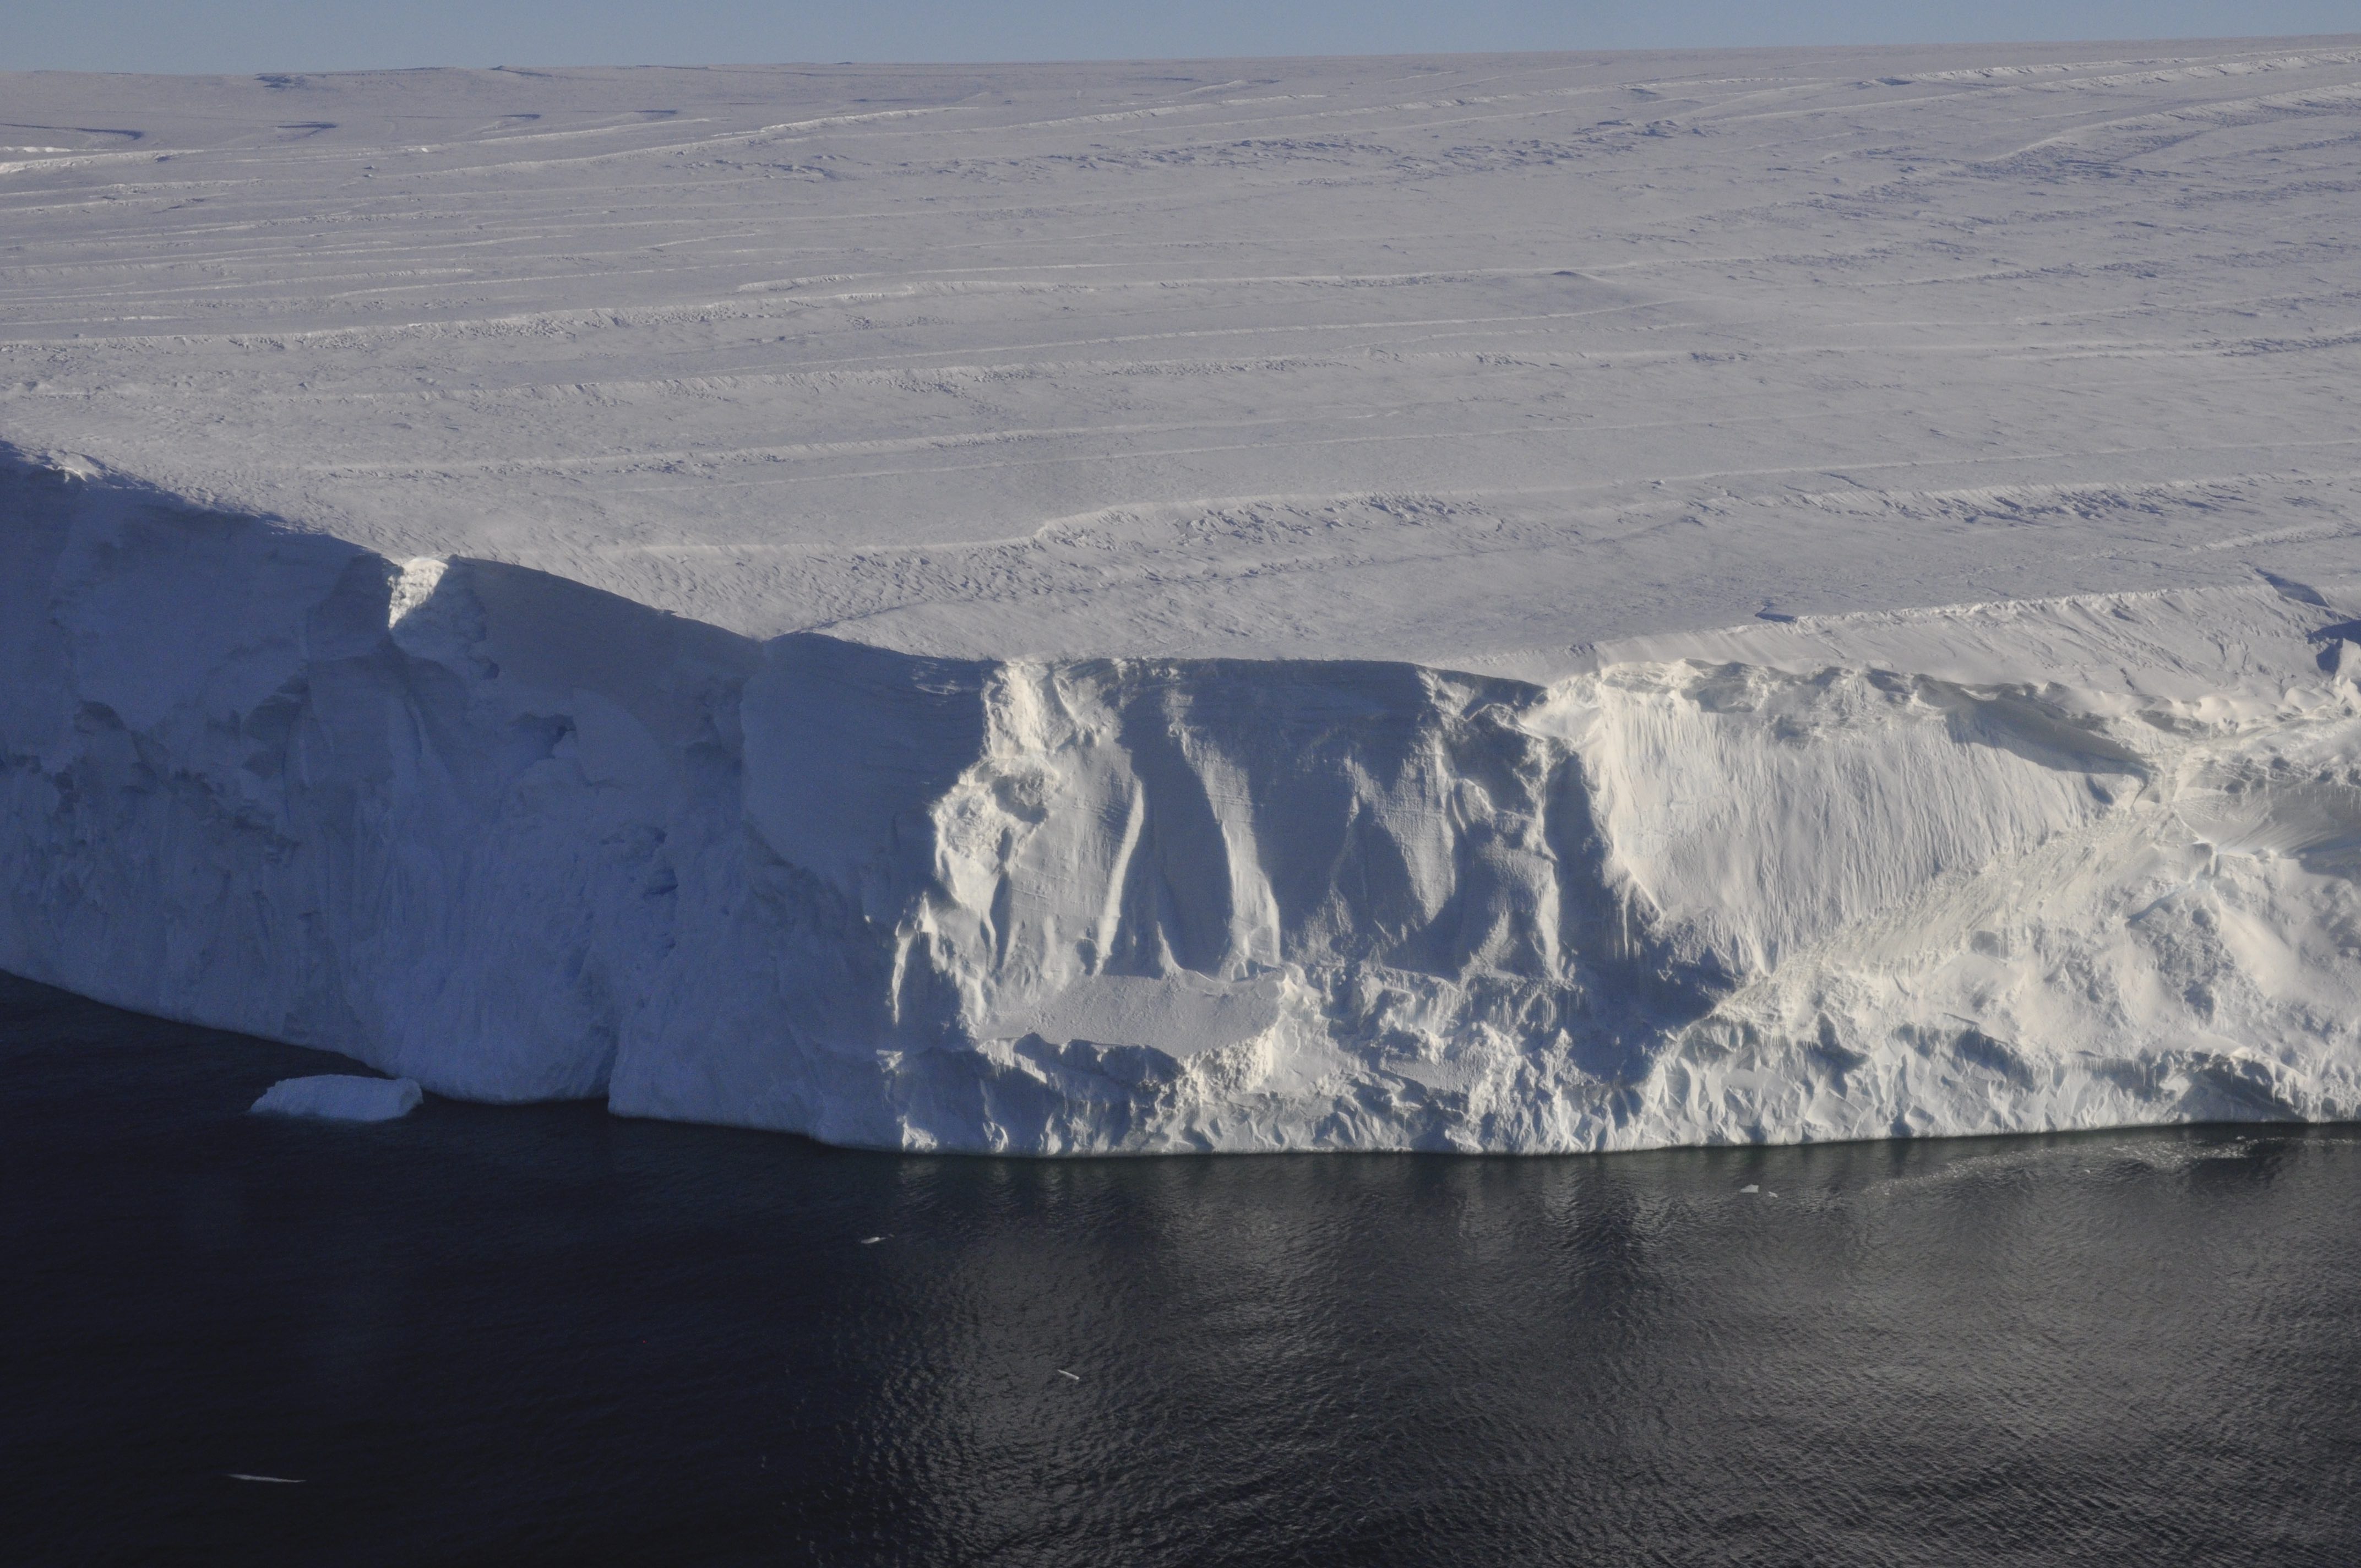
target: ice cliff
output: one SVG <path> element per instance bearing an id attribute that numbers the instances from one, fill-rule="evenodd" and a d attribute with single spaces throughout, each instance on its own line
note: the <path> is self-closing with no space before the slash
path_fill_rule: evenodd
<path id="1" fill-rule="evenodd" d="M 1041 1153 L 1391 1147 L 1531 1151 L 1998 1131 L 2220 1117 L 2361 1115 L 2361 652 L 2349 587 L 2296 581 L 1797 621 L 1584 651 L 1545 682 L 1369 660 L 941 660 L 808 633 L 755 640 L 530 569 L 467 559 L 402 559 L 167 495 L 83 463 L 16 455 L 0 477 L 0 967 L 122 1005 L 342 1051 L 441 1093 L 489 1101 L 604 1094 L 619 1113 L 797 1130 L 842 1145 Z"/>
<path id="2" fill-rule="evenodd" d="M 2361 36 L 2309 39 L 1023 65 L 462 70 L 192 78 L 0 73 L 0 969 L 144 1010 L 342 1050 L 444 1095 L 604 1096 L 621 1113 L 794 1128 L 849 1145 L 1030 1151 L 1401 1147 L 1526 1150 L 2027 1129 L 2222 1116 L 2357 1116 L 2361 545 Z"/>

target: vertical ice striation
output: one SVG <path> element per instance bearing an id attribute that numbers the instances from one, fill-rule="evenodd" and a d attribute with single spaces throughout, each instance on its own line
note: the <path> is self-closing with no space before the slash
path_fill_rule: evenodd
<path id="1" fill-rule="evenodd" d="M 2202 1117 L 2361 1114 L 2361 697 L 2334 585 L 2279 584 L 1789 623 L 1609 650 L 1547 683 L 1373 661 L 932 659 L 807 633 L 756 641 L 531 570 L 462 558 L 406 560 L 187 503 L 75 464 L 23 459 L 0 482 L 0 967 L 141 1010 L 339 1049 L 443 1093 L 493 1101 L 606 1094 L 620 1113 L 795 1129 L 849 1145 L 1036 1152 L 1413 1147 L 1530 1151 L 2059 1127 Z"/>

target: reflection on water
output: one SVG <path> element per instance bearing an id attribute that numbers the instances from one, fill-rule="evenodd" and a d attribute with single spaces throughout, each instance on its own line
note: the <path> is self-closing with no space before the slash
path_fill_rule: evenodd
<path id="1" fill-rule="evenodd" d="M 406 1123 L 346 1128 L 242 1116 L 269 1080 L 334 1058 L 125 1014 L 0 979 L 0 1317 L 8 1526 L 26 1562 L 1248 1563 L 2353 1563 L 2361 1552 L 2361 1129 L 2255 1129 L 1539 1159 L 1311 1156 L 1048 1163 L 845 1154 L 780 1136 L 618 1121 L 589 1106 L 492 1109 L 434 1102 Z"/>

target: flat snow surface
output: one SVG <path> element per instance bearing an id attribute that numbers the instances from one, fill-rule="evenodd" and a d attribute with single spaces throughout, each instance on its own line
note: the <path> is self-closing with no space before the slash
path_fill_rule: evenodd
<path id="1" fill-rule="evenodd" d="M 0 76 L 0 967 L 140 1010 L 343 1050 L 441 1093 L 492 1100 L 602 1095 L 620 1112 L 795 1129 L 851 1145 L 1036 1152 L 1405 1147 L 1540 1151 L 2361 1113 L 2361 38 L 2215 44 L 970 68 L 423 72 L 236 80 Z"/>
<path id="2" fill-rule="evenodd" d="M 811 628 L 906 650 L 984 656 L 1132 653 L 1510 660 L 1543 674 L 1571 644 L 1786 615 L 2251 581 L 2254 559 L 2297 577 L 2345 553 L 2361 463 L 2361 205 L 2355 201 L 2361 38 L 2222 43 L 996 67 L 428 71 L 239 79 L 0 75 L 0 433 L 405 558 L 459 554 L 529 565 L 756 637 Z"/>

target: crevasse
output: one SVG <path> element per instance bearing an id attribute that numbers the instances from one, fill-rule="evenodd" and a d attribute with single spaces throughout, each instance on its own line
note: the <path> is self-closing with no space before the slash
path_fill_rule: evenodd
<path id="1" fill-rule="evenodd" d="M 1397 1147 L 1533 1152 L 2361 1113 L 2361 712 L 2344 610 L 2309 585 L 1999 605 L 1589 652 L 1544 683 L 1377 662 L 942 660 L 803 633 L 760 642 L 533 571 L 471 559 L 392 562 L 334 540 L 27 460 L 0 479 L 0 967 L 147 1012 L 336 1049 L 446 1094 L 491 1101 L 604 1094 L 618 1113 L 790 1129 L 844 1145 L 1036 1153 Z"/>

